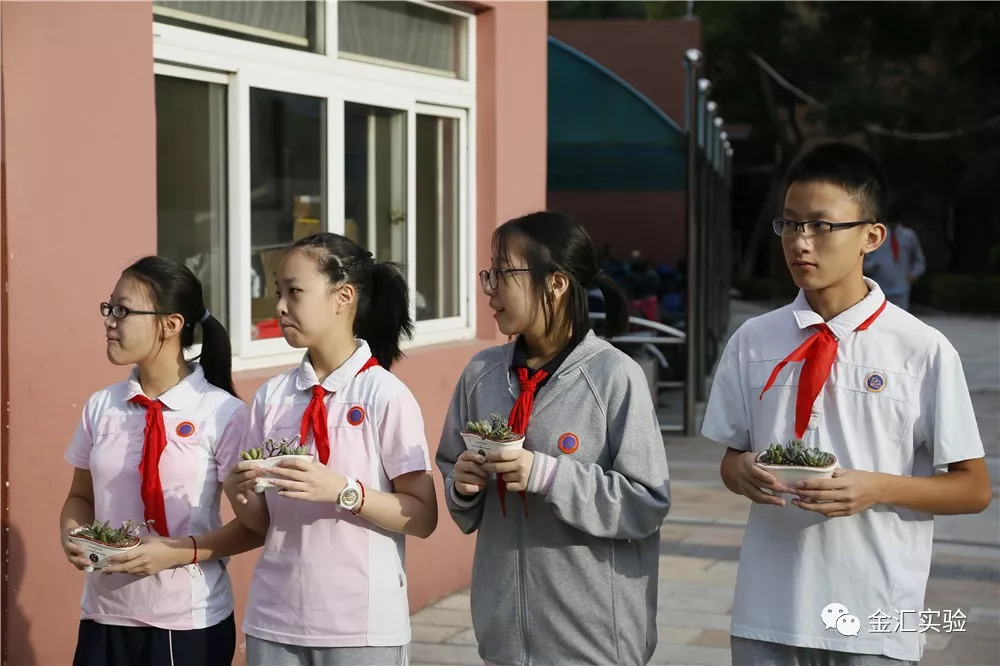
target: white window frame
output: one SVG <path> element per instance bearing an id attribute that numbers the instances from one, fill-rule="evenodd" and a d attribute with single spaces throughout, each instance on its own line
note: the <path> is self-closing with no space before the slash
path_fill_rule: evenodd
<path id="1" fill-rule="evenodd" d="M 299 363 L 303 351 L 290 348 L 282 338 L 252 340 L 250 306 L 251 235 L 250 222 L 250 89 L 257 88 L 319 97 L 326 101 L 326 229 L 340 234 L 344 229 L 344 104 L 351 102 L 406 111 L 407 282 L 410 288 L 411 312 L 415 319 L 416 197 L 416 114 L 455 118 L 459 121 L 459 228 L 463 235 L 459 242 L 460 316 L 415 322 L 413 341 L 404 342 L 403 349 L 474 338 L 476 329 L 475 219 L 475 174 L 476 70 L 475 17 L 450 8 L 416 0 L 420 4 L 467 17 L 467 80 L 457 79 L 339 57 L 337 46 L 337 2 L 328 0 L 325 9 L 325 53 L 311 53 L 153 22 L 154 73 L 227 84 L 227 124 L 228 244 L 227 251 L 229 311 L 228 320 L 234 355 L 234 371 Z"/>

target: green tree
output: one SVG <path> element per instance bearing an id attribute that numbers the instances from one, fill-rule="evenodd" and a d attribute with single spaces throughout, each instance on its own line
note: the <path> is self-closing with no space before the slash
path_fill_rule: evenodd
<path id="1" fill-rule="evenodd" d="M 864 143 L 880 157 L 888 174 L 892 195 L 929 221 L 935 237 L 925 241 L 950 248 L 950 271 L 986 269 L 990 247 L 1000 243 L 1000 211 L 993 203 L 993 191 L 1000 172 L 1000 80 L 994 72 L 1000 59 L 1000 4 L 957 2 L 696 2 L 692 12 L 702 21 L 707 77 L 713 81 L 713 96 L 727 122 L 751 125 L 750 137 L 736 145 L 735 169 L 766 174 L 758 186 L 740 188 L 742 192 L 757 190 L 758 213 L 733 221 L 747 249 L 738 271 L 746 278 L 753 270 L 781 189 L 781 175 L 806 142 L 845 136 Z M 636 17 L 667 18 L 682 15 L 688 10 L 684 2 L 550 3 L 551 17 L 608 18 Z M 768 64 L 783 81 L 766 72 L 760 61 Z"/>

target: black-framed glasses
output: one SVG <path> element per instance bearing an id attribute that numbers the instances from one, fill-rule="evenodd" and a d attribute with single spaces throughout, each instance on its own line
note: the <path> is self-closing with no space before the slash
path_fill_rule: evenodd
<path id="1" fill-rule="evenodd" d="M 792 237 L 800 234 L 806 238 L 822 237 L 827 236 L 836 230 L 851 228 L 867 224 L 874 224 L 869 220 L 838 223 L 823 221 L 808 221 L 800 222 L 783 218 L 773 219 L 772 225 L 775 234 L 784 237 Z"/>
<path id="2" fill-rule="evenodd" d="M 500 276 L 510 273 L 523 272 L 530 272 L 529 268 L 504 268 L 502 269 L 493 268 L 480 271 L 479 275 L 482 289 L 496 290 L 499 286 L 499 282 Z"/>
<path id="3" fill-rule="evenodd" d="M 138 310 L 119 304 L 113 305 L 103 301 L 100 305 L 100 311 L 103 317 L 111 316 L 119 320 L 123 319 L 130 315 L 136 314 L 147 315 L 168 315 L 173 313 L 157 311 Z"/>

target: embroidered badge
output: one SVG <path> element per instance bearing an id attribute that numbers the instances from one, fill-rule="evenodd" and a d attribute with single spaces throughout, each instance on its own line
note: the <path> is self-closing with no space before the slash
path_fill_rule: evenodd
<path id="1" fill-rule="evenodd" d="M 364 409 L 359 406 L 352 406 L 347 413 L 347 420 L 350 425 L 357 426 L 363 423 L 366 415 Z"/>
<path id="2" fill-rule="evenodd" d="M 877 371 L 873 371 L 866 376 L 865 383 L 865 387 L 869 392 L 878 393 L 884 390 L 886 384 L 886 380 L 883 374 Z"/>
<path id="3" fill-rule="evenodd" d="M 579 447 L 579 437 L 573 433 L 569 432 L 560 436 L 558 440 L 558 447 L 563 453 L 572 454 L 576 452 Z"/>
<path id="4" fill-rule="evenodd" d="M 196 428 L 194 424 L 188 421 L 185 421 L 177 425 L 176 430 L 177 435 L 183 438 L 187 438 L 191 436 L 196 432 Z"/>

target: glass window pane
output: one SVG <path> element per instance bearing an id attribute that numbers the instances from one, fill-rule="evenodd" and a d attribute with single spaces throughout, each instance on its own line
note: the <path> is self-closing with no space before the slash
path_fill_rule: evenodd
<path id="1" fill-rule="evenodd" d="M 159 22 L 181 25 L 209 32 L 315 52 L 323 52 L 323 14 L 325 3 L 321 0 L 154 0 L 154 15 Z"/>
<path id="2" fill-rule="evenodd" d="M 372 252 L 379 261 L 391 261 L 405 265 L 407 244 L 406 213 L 406 112 L 347 102 L 345 108 L 345 234 Z"/>
<path id="3" fill-rule="evenodd" d="M 275 310 L 276 305 L 275 284 L 278 265 L 287 250 L 295 240 L 326 229 L 325 167 L 326 101 L 319 98 L 260 89 L 250 89 L 251 235 L 251 335 L 254 339 L 280 337 Z"/>
<path id="4" fill-rule="evenodd" d="M 460 315 L 459 262 L 460 233 L 459 228 L 459 120 L 418 114 L 416 124 L 416 292 L 417 321 L 455 316 Z"/>
<path id="5" fill-rule="evenodd" d="M 155 80 L 157 159 L 157 253 L 180 262 L 192 270 L 202 283 L 207 308 L 225 325 L 228 320 L 226 235 L 227 231 L 226 180 L 226 85 L 158 75 Z"/>
<path id="6" fill-rule="evenodd" d="M 338 2 L 338 46 L 341 56 L 403 67 L 429 73 L 465 79 L 467 75 L 466 58 L 468 20 L 462 16 L 407 2 L 353 0 Z"/>

